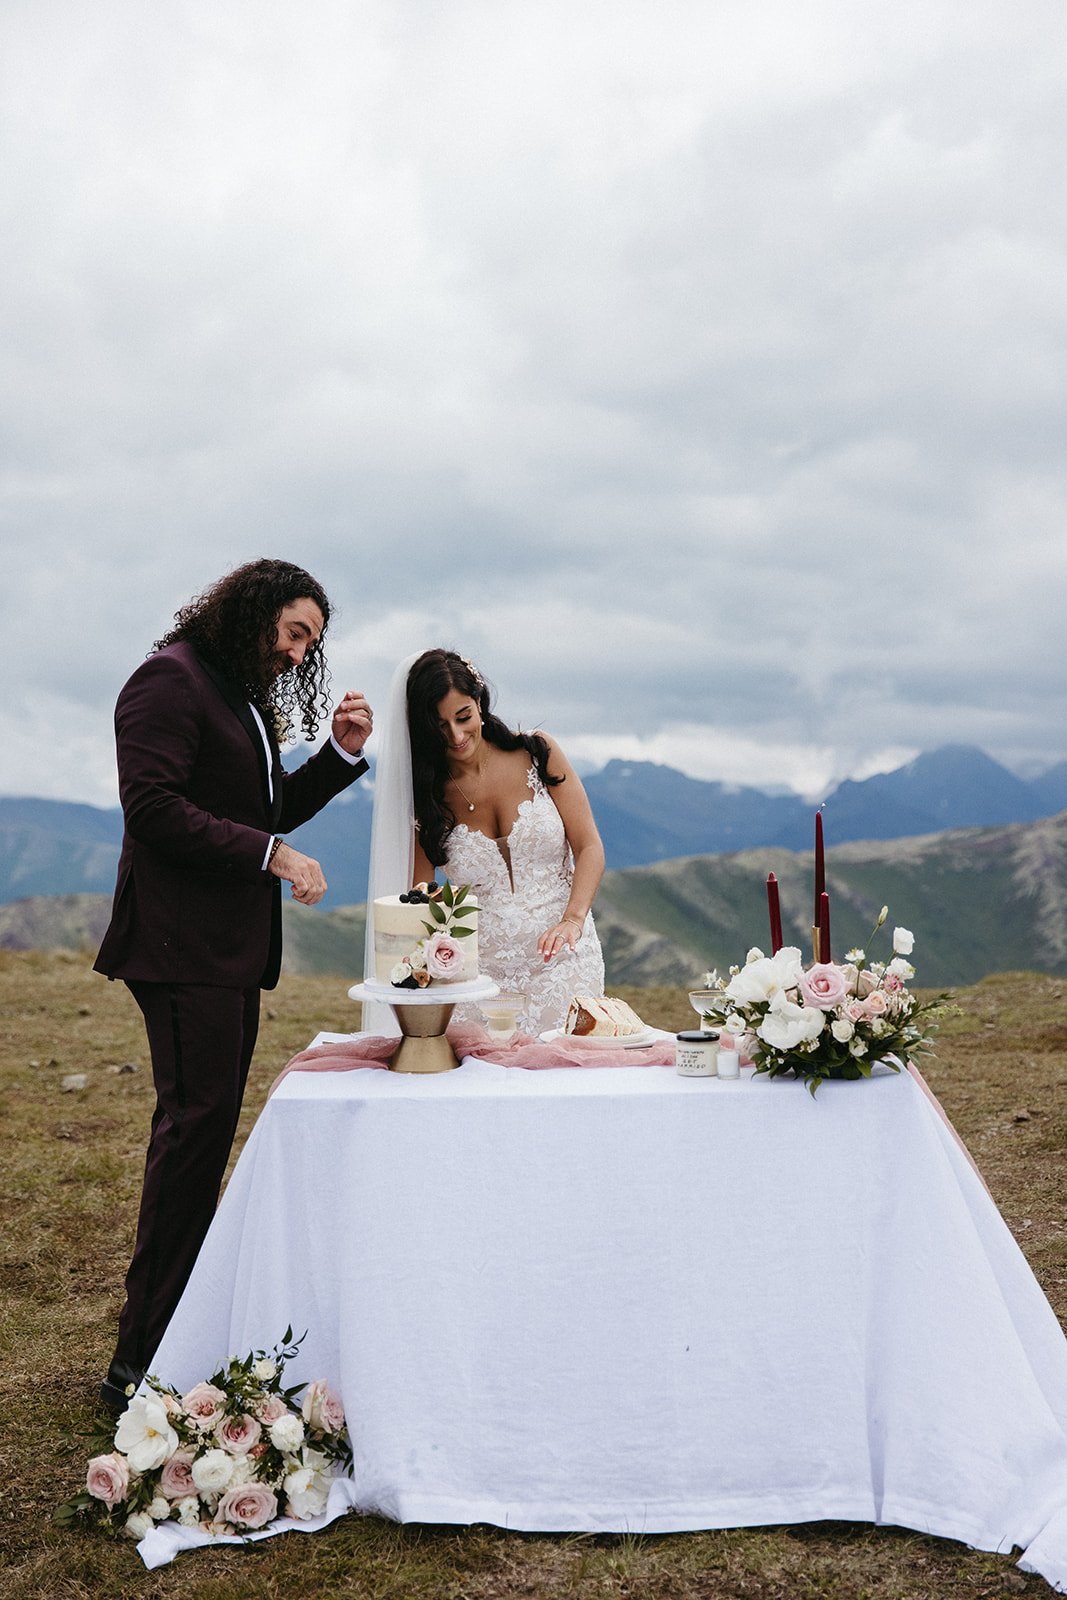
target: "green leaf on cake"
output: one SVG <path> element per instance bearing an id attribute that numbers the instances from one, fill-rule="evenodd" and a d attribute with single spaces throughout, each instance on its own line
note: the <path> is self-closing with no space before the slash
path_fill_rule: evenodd
<path id="1" fill-rule="evenodd" d="M 445 924 L 447 920 L 447 914 L 436 901 L 430 900 L 427 905 L 428 910 L 435 923 L 439 925 Z"/>
<path id="2" fill-rule="evenodd" d="M 456 926 L 451 929 L 451 936 L 457 939 L 465 937 L 473 936 L 475 932 L 474 928 Z"/>

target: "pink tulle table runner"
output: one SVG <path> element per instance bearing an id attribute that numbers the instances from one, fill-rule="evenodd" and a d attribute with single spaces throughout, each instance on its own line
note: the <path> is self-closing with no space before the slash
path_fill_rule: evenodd
<path id="1" fill-rule="evenodd" d="M 640 1048 L 611 1048 L 603 1044 L 591 1045 L 577 1039 L 546 1044 L 528 1034 L 516 1033 L 506 1044 L 491 1039 L 487 1031 L 475 1025 L 457 1023 L 448 1028 L 446 1036 L 459 1061 L 467 1057 L 492 1061 L 503 1066 L 534 1070 L 574 1067 L 674 1066 L 676 1048 L 672 1039 L 662 1038 Z M 365 1036 L 321 1044 L 302 1051 L 292 1058 L 272 1085 L 270 1094 L 291 1071 L 339 1072 L 365 1068 L 386 1068 L 398 1045 L 397 1037 Z"/>

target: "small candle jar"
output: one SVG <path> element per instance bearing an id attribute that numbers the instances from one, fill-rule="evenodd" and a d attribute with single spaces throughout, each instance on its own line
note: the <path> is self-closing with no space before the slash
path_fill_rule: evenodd
<path id="1" fill-rule="evenodd" d="M 679 1032 L 676 1036 L 676 1072 L 680 1075 L 691 1077 L 708 1077 L 717 1075 L 717 1059 L 719 1051 L 719 1035 L 718 1031 L 696 1030 Z"/>
<path id="2" fill-rule="evenodd" d="M 740 1075 L 740 1060 L 738 1050 L 720 1050 L 718 1054 L 718 1077 L 725 1079 L 738 1079 Z"/>

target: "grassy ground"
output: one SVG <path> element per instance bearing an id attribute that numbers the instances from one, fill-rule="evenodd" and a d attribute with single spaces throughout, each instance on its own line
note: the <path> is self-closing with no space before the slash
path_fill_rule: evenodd
<path id="1" fill-rule="evenodd" d="M 109 1357 L 131 1240 L 152 1094 L 140 1017 L 124 989 L 92 975 L 83 956 L 0 953 L 0 1113 L 4 1130 L 0 1256 L 0 1482 L 0 1600 L 194 1596 L 201 1600 L 303 1600 L 304 1596 L 396 1600 L 501 1600 L 502 1596 L 587 1597 L 591 1600 L 756 1600 L 913 1600 L 1050 1593 L 1041 1580 L 1017 1573 L 1010 1560 L 900 1530 L 834 1523 L 648 1538 L 517 1535 L 486 1528 L 399 1527 L 375 1518 L 349 1517 L 313 1538 L 297 1534 L 245 1548 L 197 1552 L 154 1574 L 146 1573 L 131 1546 L 51 1526 L 52 1507 L 81 1485 L 85 1451 L 79 1438 L 95 1418 L 95 1390 Z M 1064 1228 L 1063 1152 L 1067 1138 L 1067 1024 L 1063 980 L 1016 974 L 988 979 L 960 995 L 961 1011 L 943 1027 L 941 1053 L 926 1074 L 967 1142 L 1060 1319 L 1067 1318 L 1067 1233 Z M 238 1149 L 277 1069 L 320 1028 L 351 1029 L 357 1017 L 336 979 L 290 978 L 268 998 Z M 622 991 L 650 1022 L 678 1027 L 694 1020 L 681 990 Z M 63 1090 L 63 1079 L 84 1073 L 85 1087 Z"/>

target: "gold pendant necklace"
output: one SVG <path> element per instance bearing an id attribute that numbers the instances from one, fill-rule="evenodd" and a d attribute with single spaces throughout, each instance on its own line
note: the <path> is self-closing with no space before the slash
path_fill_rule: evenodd
<path id="1" fill-rule="evenodd" d="M 473 813 L 476 809 L 475 804 L 470 798 L 459 783 L 458 779 L 452 774 L 452 781 L 463 798 L 467 805 L 468 813 Z M 483 772 L 477 772 L 476 775 L 480 783 Z"/>

